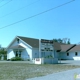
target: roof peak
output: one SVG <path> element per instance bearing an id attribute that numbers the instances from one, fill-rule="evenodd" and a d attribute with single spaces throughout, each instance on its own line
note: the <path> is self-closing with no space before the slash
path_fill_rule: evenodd
<path id="1" fill-rule="evenodd" d="M 28 37 L 22 36 L 18 36 L 16 37 L 23 38 L 35 39 L 39 40 L 40 39 Z"/>

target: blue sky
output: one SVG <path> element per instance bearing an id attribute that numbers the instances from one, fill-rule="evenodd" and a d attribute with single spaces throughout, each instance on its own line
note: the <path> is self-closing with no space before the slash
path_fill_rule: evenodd
<path id="1" fill-rule="evenodd" d="M 80 0 L 75 0 L 75 1 L 73 1 L 73 2 L 61 7 L 57 8 L 51 11 L 49 11 L 50 12 L 45 13 L 24 21 L 17 24 L 11 25 L 12 26 L 6 27 L 6 28 L 0 29 L 0 43 L 3 47 L 7 47 L 10 43 L 18 35 L 19 36 L 31 37 L 31 38 L 39 38 L 39 39 L 44 38 L 44 39 L 53 39 L 53 38 L 57 38 L 58 39 L 59 38 L 63 39 L 63 38 L 70 38 L 70 40 L 72 44 L 74 44 L 80 42 L 79 32 L 80 32 Z M 33 15 L 34 15 L 49 9 L 60 5 L 64 3 L 71 1 L 71 0 L 13 0 L 11 2 L 9 2 L 10 0 L 0 0 L 0 28 L 10 24 L 19 21 L 19 20 L 22 20 Z M 9 2 L 8 4 L 4 5 L 5 3 Z M 18 11 L 15 11 L 15 10 L 18 10 Z M 24 7 L 23 9 L 22 7 Z M 20 9 L 21 7 L 22 9 Z M 20 9 L 19 11 L 18 9 Z M 7 15 L 8 13 L 9 15 Z M 25 6 L 27 6 L 25 7 Z M 4 5 L 4 6 L 3 5 Z M 15 12 L 14 11 L 15 11 Z M 10 14 L 9 14 L 10 13 Z M 6 16 L 5 16 L 6 15 Z M 4 17 L 3 17 L 4 16 Z"/>

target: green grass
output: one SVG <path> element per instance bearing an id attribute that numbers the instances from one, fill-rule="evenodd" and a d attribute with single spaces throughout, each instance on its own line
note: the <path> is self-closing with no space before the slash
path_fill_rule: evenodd
<path id="1" fill-rule="evenodd" d="M 62 71 L 76 68 L 79 68 L 80 66 L 69 65 L 55 64 L 50 65 L 52 64 L 38 65 L 23 63 L 17 63 L 19 62 L 15 63 L 11 62 L 7 62 L 5 63 L 0 63 L 0 80 L 24 80 L 30 78 L 41 76 L 42 76 L 53 73 Z"/>

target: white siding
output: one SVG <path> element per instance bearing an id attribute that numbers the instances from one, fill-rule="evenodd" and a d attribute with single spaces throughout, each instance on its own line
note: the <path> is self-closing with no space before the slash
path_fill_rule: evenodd
<path id="1" fill-rule="evenodd" d="M 9 49 L 7 52 L 7 59 L 12 59 L 10 58 L 15 57 L 15 54 L 12 49 Z"/>
<path id="2" fill-rule="evenodd" d="M 78 55 L 76 57 L 75 52 L 69 52 L 69 56 L 67 56 L 67 52 L 62 52 L 58 53 L 58 58 L 60 59 L 73 60 L 80 60 L 80 51 L 78 51 Z M 77 52 L 77 51 L 76 50 L 76 52 Z"/>
<path id="3" fill-rule="evenodd" d="M 21 57 L 25 60 L 30 58 L 31 60 L 32 58 L 32 48 L 26 43 L 21 40 L 20 39 L 18 44 L 17 42 L 17 39 L 15 39 L 15 40 L 10 46 L 10 47 L 15 46 L 19 44 L 20 45 L 24 47 L 25 49 L 22 50 Z M 14 54 L 13 50 L 8 48 L 7 53 L 7 59 L 12 59 L 10 58 L 15 57 L 15 52 Z"/>
<path id="4" fill-rule="evenodd" d="M 77 54 L 78 53 L 77 57 L 75 54 L 75 52 L 70 52 L 72 59 L 76 60 L 80 60 L 80 51 L 77 52 L 76 50 Z"/>
<path id="5" fill-rule="evenodd" d="M 29 50 L 25 49 L 24 49 L 21 54 L 21 56 L 24 60 L 31 59 L 32 59 L 31 52 Z"/>
<path id="6" fill-rule="evenodd" d="M 57 53 L 54 49 L 54 57 L 57 58 L 58 58 L 58 51 Z"/>
<path id="7" fill-rule="evenodd" d="M 10 47 L 18 45 L 24 46 L 22 47 L 26 48 L 31 48 L 29 45 L 21 40 L 20 39 L 18 44 L 17 39 L 13 40 L 15 41 L 10 45 Z"/>
<path id="8" fill-rule="evenodd" d="M 18 45 L 17 40 L 16 38 L 14 41 L 10 46 L 10 47 Z"/>
<path id="9" fill-rule="evenodd" d="M 33 58 L 39 58 L 39 48 L 33 48 L 32 54 Z"/>

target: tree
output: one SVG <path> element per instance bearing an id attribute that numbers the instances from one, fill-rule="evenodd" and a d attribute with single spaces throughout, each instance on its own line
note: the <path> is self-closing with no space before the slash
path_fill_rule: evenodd
<path id="1" fill-rule="evenodd" d="M 1 48 L 0 51 L 1 60 L 3 58 L 4 60 L 4 56 L 7 56 L 7 51 L 3 48 Z"/>
<path id="2" fill-rule="evenodd" d="M 62 39 L 58 38 L 60 39 L 53 39 L 54 42 L 63 43 Z"/>
<path id="3" fill-rule="evenodd" d="M 71 44 L 70 41 L 69 37 L 67 43 L 67 44 Z"/>
<path id="4" fill-rule="evenodd" d="M 59 43 L 63 43 L 62 39 L 59 38 L 58 41 Z"/>
<path id="5" fill-rule="evenodd" d="M 58 42 L 58 40 L 57 39 L 53 39 L 54 42 Z"/>
<path id="6" fill-rule="evenodd" d="M 71 44 L 69 40 L 68 39 L 67 44 Z"/>
<path id="7" fill-rule="evenodd" d="M 67 44 L 71 44 L 70 41 L 70 39 L 68 38 L 62 38 L 64 39 L 58 38 L 60 39 L 53 39 L 54 42 L 63 43 Z"/>

